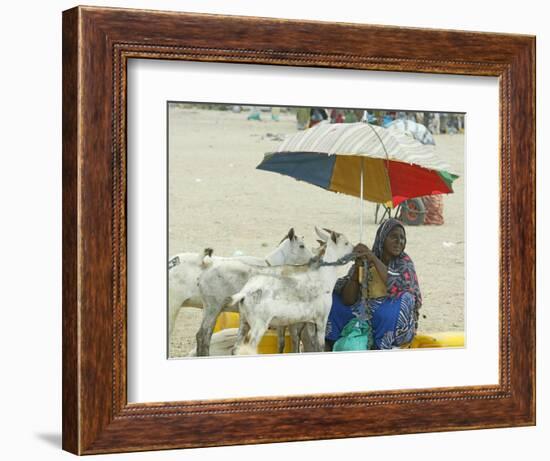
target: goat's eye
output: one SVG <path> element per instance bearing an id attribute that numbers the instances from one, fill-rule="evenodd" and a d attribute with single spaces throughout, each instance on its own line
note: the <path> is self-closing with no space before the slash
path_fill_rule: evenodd
<path id="1" fill-rule="evenodd" d="M 304 245 L 300 245 L 300 248 L 303 249 L 306 247 Z"/>

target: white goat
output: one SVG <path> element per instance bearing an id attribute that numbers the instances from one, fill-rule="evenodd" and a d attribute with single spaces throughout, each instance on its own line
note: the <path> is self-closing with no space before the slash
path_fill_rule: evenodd
<path id="1" fill-rule="evenodd" d="M 213 259 L 211 265 L 200 274 L 198 285 L 203 304 L 203 318 L 199 329 L 196 335 L 197 349 L 197 356 L 205 356 L 209 355 L 210 342 L 217 317 L 222 310 L 238 312 L 238 307 L 231 308 L 225 305 L 226 300 L 233 294 L 239 291 L 245 284 L 249 278 L 262 268 L 287 264 L 303 264 L 309 261 L 313 255 L 309 249 L 305 247 L 303 239 L 296 236 L 292 228 L 279 245 L 277 249 L 268 256 L 264 262 L 253 264 L 239 260 L 219 260 Z"/>
<path id="2" fill-rule="evenodd" d="M 269 326 L 280 327 L 305 322 L 314 323 L 316 328 L 316 351 L 324 351 L 326 325 L 332 301 L 332 292 L 338 276 L 337 267 L 323 264 L 334 262 L 352 253 L 352 247 L 345 236 L 331 231 L 325 232 L 315 228 L 318 235 L 327 243 L 324 255 L 319 262 L 297 267 L 287 266 L 263 269 L 249 279 L 245 286 L 237 293 L 231 297 L 228 303 L 232 308 L 239 307 L 241 323 L 236 353 L 241 354 L 257 353 L 258 343 Z"/>
<path id="3" fill-rule="evenodd" d="M 238 261 L 248 264 L 261 266 L 280 265 L 285 261 L 285 254 L 289 254 L 292 261 L 292 255 L 300 253 L 300 245 L 303 245 L 303 241 L 296 237 L 292 227 L 275 250 L 264 258 L 249 256 L 224 257 L 212 256 L 213 250 L 209 248 L 204 250 L 204 254 L 192 253 L 181 253 L 174 256 L 169 260 L 168 287 L 168 319 L 169 335 L 172 334 L 177 316 L 182 307 L 193 307 L 202 308 L 203 304 L 198 285 L 199 278 L 203 271 L 215 262 Z"/>
<path id="4" fill-rule="evenodd" d="M 266 261 L 273 256 L 269 255 L 264 259 L 258 257 L 246 256 L 224 257 L 212 256 L 213 250 L 209 248 L 204 250 L 204 254 L 194 253 L 181 253 L 174 256 L 169 260 L 168 285 L 168 326 L 169 336 L 173 331 L 178 313 L 182 307 L 193 307 L 202 308 L 202 299 L 199 292 L 198 285 L 198 280 L 203 270 L 207 268 L 215 261 L 237 260 L 249 264 L 266 265 Z M 273 259 L 278 261 L 278 256 L 274 254 Z"/>
<path id="5" fill-rule="evenodd" d="M 198 278 L 205 267 L 207 267 L 204 261 L 207 256 L 212 257 L 212 249 L 205 249 L 204 254 L 192 253 L 181 253 L 172 257 L 169 261 L 168 286 L 168 320 L 169 334 L 171 335 L 175 325 L 175 321 L 182 306 L 191 306 L 202 307 L 202 300 L 197 286 Z"/>

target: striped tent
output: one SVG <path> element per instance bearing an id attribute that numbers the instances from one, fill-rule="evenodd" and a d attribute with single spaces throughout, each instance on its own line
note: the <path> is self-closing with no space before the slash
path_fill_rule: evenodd
<path id="1" fill-rule="evenodd" d="M 262 170 L 280 173 L 318 186 L 328 190 L 358 197 L 377 203 L 389 203 L 394 206 L 408 199 L 421 196 L 446 193 L 452 193 L 452 183 L 458 176 L 450 172 L 447 164 L 437 157 L 433 146 L 425 145 L 397 130 L 391 130 L 366 123 L 335 124 L 321 123 L 309 129 L 287 137 L 274 152 L 267 153 L 257 168 Z"/>
<path id="2" fill-rule="evenodd" d="M 393 121 L 386 126 L 387 129 L 400 131 L 406 134 L 411 136 L 423 144 L 428 144 L 435 145 L 435 141 L 431 132 L 423 125 L 410 120 L 399 119 Z"/>

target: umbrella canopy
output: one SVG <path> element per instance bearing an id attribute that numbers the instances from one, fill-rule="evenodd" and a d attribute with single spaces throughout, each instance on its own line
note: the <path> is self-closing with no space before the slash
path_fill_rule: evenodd
<path id="1" fill-rule="evenodd" d="M 435 141 L 432 134 L 427 127 L 419 123 L 409 120 L 398 119 L 394 121 L 387 125 L 388 129 L 400 131 L 411 136 L 415 139 L 423 144 L 435 145 Z"/>
<path id="2" fill-rule="evenodd" d="M 395 206 L 407 199 L 427 195 L 452 193 L 452 183 L 458 176 L 448 172 L 448 165 L 441 161 L 435 153 L 433 146 L 425 145 L 399 131 L 387 129 L 366 123 L 337 124 L 321 123 L 312 128 L 287 137 L 274 152 L 267 153 L 257 168 L 262 170 L 280 173 L 318 186 L 328 190 L 358 197 L 377 203 L 390 203 Z"/>

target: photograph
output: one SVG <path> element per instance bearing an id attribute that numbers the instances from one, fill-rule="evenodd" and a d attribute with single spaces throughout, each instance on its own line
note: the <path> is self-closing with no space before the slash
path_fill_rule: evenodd
<path id="1" fill-rule="evenodd" d="M 168 358 L 300 353 L 325 353 L 467 347 L 465 328 L 465 113 L 418 111 L 396 108 L 295 107 L 224 102 L 167 101 L 167 301 Z"/>
<path id="2" fill-rule="evenodd" d="M 244 445 L 307 441 L 329 450 L 335 439 L 369 438 L 368 453 L 418 452 L 418 434 L 463 459 L 486 445 L 513 448 L 539 438 L 537 410 L 536 260 L 542 256 L 537 246 L 536 153 L 536 78 L 537 26 L 495 23 L 495 10 L 475 15 L 477 23 L 414 18 L 406 8 L 393 8 L 388 16 L 339 13 L 325 18 L 303 15 L 295 4 L 291 16 L 249 10 L 184 11 L 78 6 L 63 10 L 61 40 L 56 40 L 62 80 L 62 126 L 39 136 L 19 135 L 19 140 L 45 140 L 57 131 L 62 153 L 61 171 L 62 189 L 56 192 L 62 218 L 62 286 L 57 359 L 61 386 L 47 391 L 46 404 L 57 394 L 63 405 L 36 414 L 61 412 L 63 450 L 80 455 L 203 448 Z M 31 221 L 12 220 L 36 235 L 36 204 L 19 208 Z M 525 431 L 523 437 L 503 446 L 495 432 L 513 439 L 512 427 Z M 358 451 L 332 450 L 330 459 Z M 31 120 L 26 105 L 17 120 Z M 28 282 L 16 299 L 27 299 Z M 392 15 L 406 11 L 406 17 L 395 22 Z M 281 457 L 270 448 L 267 457 Z"/>

